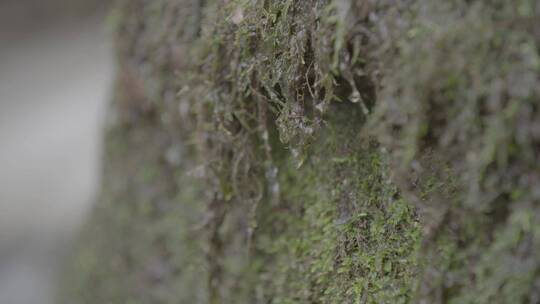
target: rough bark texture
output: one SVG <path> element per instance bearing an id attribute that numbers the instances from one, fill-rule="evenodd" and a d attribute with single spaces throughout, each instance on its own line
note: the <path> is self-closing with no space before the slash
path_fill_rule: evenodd
<path id="1" fill-rule="evenodd" d="M 66 303 L 540 303 L 540 109 L 540 4 L 534 0 L 503 1 L 429 0 L 274 0 L 182 0 L 133 0 L 120 3 L 118 13 L 119 81 L 107 143 L 104 189 L 100 203 L 84 234 L 65 292 Z"/>

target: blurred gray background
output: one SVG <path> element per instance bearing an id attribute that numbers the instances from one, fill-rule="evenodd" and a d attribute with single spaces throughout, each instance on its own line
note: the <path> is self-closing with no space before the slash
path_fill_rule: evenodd
<path id="1" fill-rule="evenodd" d="M 0 0 L 0 304 L 47 304 L 51 302 L 58 265 L 82 222 L 95 194 L 99 174 L 100 138 L 104 107 L 110 91 L 114 66 L 111 45 L 110 28 L 105 21 L 110 1 L 82 0 Z"/>

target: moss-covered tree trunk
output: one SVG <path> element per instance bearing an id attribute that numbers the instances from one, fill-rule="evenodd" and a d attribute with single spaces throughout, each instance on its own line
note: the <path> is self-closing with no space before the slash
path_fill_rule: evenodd
<path id="1" fill-rule="evenodd" d="M 119 74 L 106 145 L 103 193 L 70 268 L 63 298 L 67 303 L 540 303 L 540 4 L 534 0 L 501 1 L 429 0 L 158 0 L 125 0 L 116 8 Z"/>

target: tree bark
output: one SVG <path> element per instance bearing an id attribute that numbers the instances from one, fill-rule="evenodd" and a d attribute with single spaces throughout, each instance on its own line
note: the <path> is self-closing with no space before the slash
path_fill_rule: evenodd
<path id="1" fill-rule="evenodd" d="M 103 195 L 81 245 L 70 288 L 75 297 L 68 303 L 96 301 L 119 303 L 538 303 L 540 299 L 540 222 L 539 113 L 540 79 L 539 34 L 540 6 L 536 1 L 523 0 L 510 4 L 505 1 L 352 1 L 348 0 L 266 1 L 134 1 L 120 4 L 117 42 L 120 73 L 113 111 L 116 115 L 108 134 Z"/>

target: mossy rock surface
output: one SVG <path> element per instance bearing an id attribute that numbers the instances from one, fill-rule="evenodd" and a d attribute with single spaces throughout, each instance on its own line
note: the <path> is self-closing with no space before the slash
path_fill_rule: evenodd
<path id="1" fill-rule="evenodd" d="M 378 1 L 328 0 L 205 0 L 120 1 L 116 11 L 119 74 L 106 145 L 103 192 L 67 273 L 63 299 L 68 303 L 540 303 L 540 21 L 540 3 L 532 0 L 503 1 L 427 0 Z"/>

